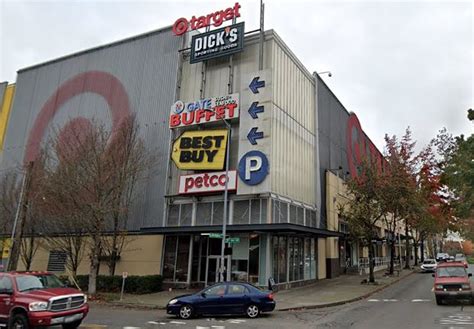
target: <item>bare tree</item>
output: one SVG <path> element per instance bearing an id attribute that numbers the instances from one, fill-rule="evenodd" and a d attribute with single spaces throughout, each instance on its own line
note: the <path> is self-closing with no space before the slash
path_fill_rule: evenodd
<path id="1" fill-rule="evenodd" d="M 114 275 L 117 261 L 131 240 L 127 234 L 129 209 L 134 199 L 136 187 L 141 175 L 151 164 L 152 159 L 147 153 L 142 140 L 139 136 L 139 127 L 133 117 L 131 117 L 123 123 L 121 129 L 117 132 L 116 137 L 109 145 L 107 155 L 107 161 L 110 161 L 110 167 L 114 168 L 113 174 L 114 178 L 114 183 L 118 186 L 114 190 L 113 203 L 114 203 L 112 216 L 109 221 L 111 226 L 111 235 L 103 235 L 102 248 L 103 255 L 106 257 L 110 275 Z"/>
<path id="2" fill-rule="evenodd" d="M 11 233 L 12 226 L 15 216 L 20 188 L 19 177 L 15 171 L 6 171 L 0 178 L 0 247 L 0 251 L 2 255 L 4 250 L 10 246 L 7 246 Z"/>
<path id="3" fill-rule="evenodd" d="M 52 138 L 51 145 L 48 149 L 48 158 L 46 171 L 47 181 L 45 200 L 45 213 L 80 223 L 83 231 L 77 232 L 76 237 L 87 236 L 87 239 L 81 239 L 82 244 L 86 240 L 86 248 L 90 260 L 89 293 L 96 294 L 96 281 L 101 253 L 112 255 L 111 260 L 116 261 L 117 257 L 124 249 L 128 215 L 128 211 L 136 184 L 141 172 L 146 169 L 147 157 L 142 141 L 138 136 L 138 127 L 134 118 L 130 117 L 122 122 L 117 130 L 111 132 L 103 125 L 80 122 L 66 127 Z M 79 240 L 70 241 L 70 246 L 79 247 Z M 60 231 L 71 231 L 63 226 Z"/>

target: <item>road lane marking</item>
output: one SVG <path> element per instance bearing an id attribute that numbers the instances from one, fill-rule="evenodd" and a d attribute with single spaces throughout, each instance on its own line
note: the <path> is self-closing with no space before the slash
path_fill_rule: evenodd
<path id="1" fill-rule="evenodd" d="M 416 302 L 431 302 L 431 300 L 429 299 L 414 299 L 410 302 L 418 303 Z"/>
<path id="2" fill-rule="evenodd" d="M 377 299 L 369 299 L 368 302 L 379 302 L 379 300 Z"/>
<path id="3" fill-rule="evenodd" d="M 158 322 L 154 321 L 149 321 L 146 323 L 150 324 L 154 324 L 155 325 L 160 324 Z"/>
<path id="4" fill-rule="evenodd" d="M 246 320 L 240 319 L 232 319 L 228 320 L 228 322 L 236 324 L 242 323 L 246 322 Z"/>
<path id="5" fill-rule="evenodd" d="M 395 299 L 383 299 L 384 302 L 396 302 L 399 300 Z"/>
<path id="6" fill-rule="evenodd" d="M 126 326 L 124 326 L 123 329 L 141 329 L 141 327 Z"/>
<path id="7" fill-rule="evenodd" d="M 179 325 L 183 324 L 186 324 L 186 322 L 176 321 L 171 321 L 168 323 L 175 324 L 181 324 Z"/>
<path id="8" fill-rule="evenodd" d="M 451 315 L 447 317 L 443 318 L 440 319 L 440 324 L 445 325 L 474 325 L 474 322 L 471 316 L 463 314 L 454 314 L 456 315 Z"/>

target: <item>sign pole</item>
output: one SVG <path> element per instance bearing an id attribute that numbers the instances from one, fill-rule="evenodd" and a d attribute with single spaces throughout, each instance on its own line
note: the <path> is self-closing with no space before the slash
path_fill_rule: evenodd
<path id="1" fill-rule="evenodd" d="M 227 127 L 228 131 L 228 140 L 229 142 L 226 149 L 225 176 L 226 177 L 224 193 L 224 202 L 223 217 L 222 238 L 221 251 L 220 282 L 224 282 L 225 258 L 225 246 L 226 234 L 227 214 L 228 192 L 228 186 L 229 176 L 228 178 L 229 170 L 230 144 L 231 134 L 231 126 L 224 118 L 223 120 Z"/>
<path id="2" fill-rule="evenodd" d="M 127 278 L 128 274 L 127 272 L 123 272 L 122 275 L 122 284 L 120 297 L 120 301 L 124 300 L 123 299 L 124 290 L 126 278 Z"/>

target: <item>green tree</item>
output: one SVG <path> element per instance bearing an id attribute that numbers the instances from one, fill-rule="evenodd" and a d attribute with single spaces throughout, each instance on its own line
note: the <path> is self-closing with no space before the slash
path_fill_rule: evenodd
<path id="1" fill-rule="evenodd" d="M 474 133 L 467 138 L 463 135 L 458 136 L 453 138 L 451 134 L 447 133 L 446 129 L 442 129 L 438 135 L 436 142 L 442 159 L 440 163 L 442 171 L 441 178 L 441 183 L 448 187 L 451 198 L 451 203 L 455 211 L 455 214 L 458 218 L 470 221 L 474 221 Z M 468 109 L 468 120 L 474 121 L 474 110 Z"/>
<path id="2" fill-rule="evenodd" d="M 347 182 L 347 186 L 349 199 L 345 204 L 341 205 L 339 210 L 340 214 L 346 218 L 352 235 L 357 238 L 364 245 L 368 247 L 369 251 L 369 282 L 375 282 L 374 271 L 374 246 L 373 241 L 378 238 L 378 229 L 381 225 L 385 212 L 380 201 L 383 183 L 383 178 L 376 165 L 365 160 L 362 164 L 359 177 L 352 178 Z"/>

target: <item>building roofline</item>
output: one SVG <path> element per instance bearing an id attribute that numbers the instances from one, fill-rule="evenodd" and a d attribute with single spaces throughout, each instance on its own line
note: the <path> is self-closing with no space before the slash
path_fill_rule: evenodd
<path id="1" fill-rule="evenodd" d="M 115 41 L 98 46 L 86 49 L 66 55 L 50 60 L 29 66 L 18 70 L 17 74 L 30 70 L 45 66 L 54 63 L 61 61 L 79 56 L 84 54 L 114 46 L 128 42 L 140 39 L 145 38 L 152 35 L 161 33 L 168 30 L 171 32 L 172 26 L 168 26 L 150 31 L 140 34 Z"/>

